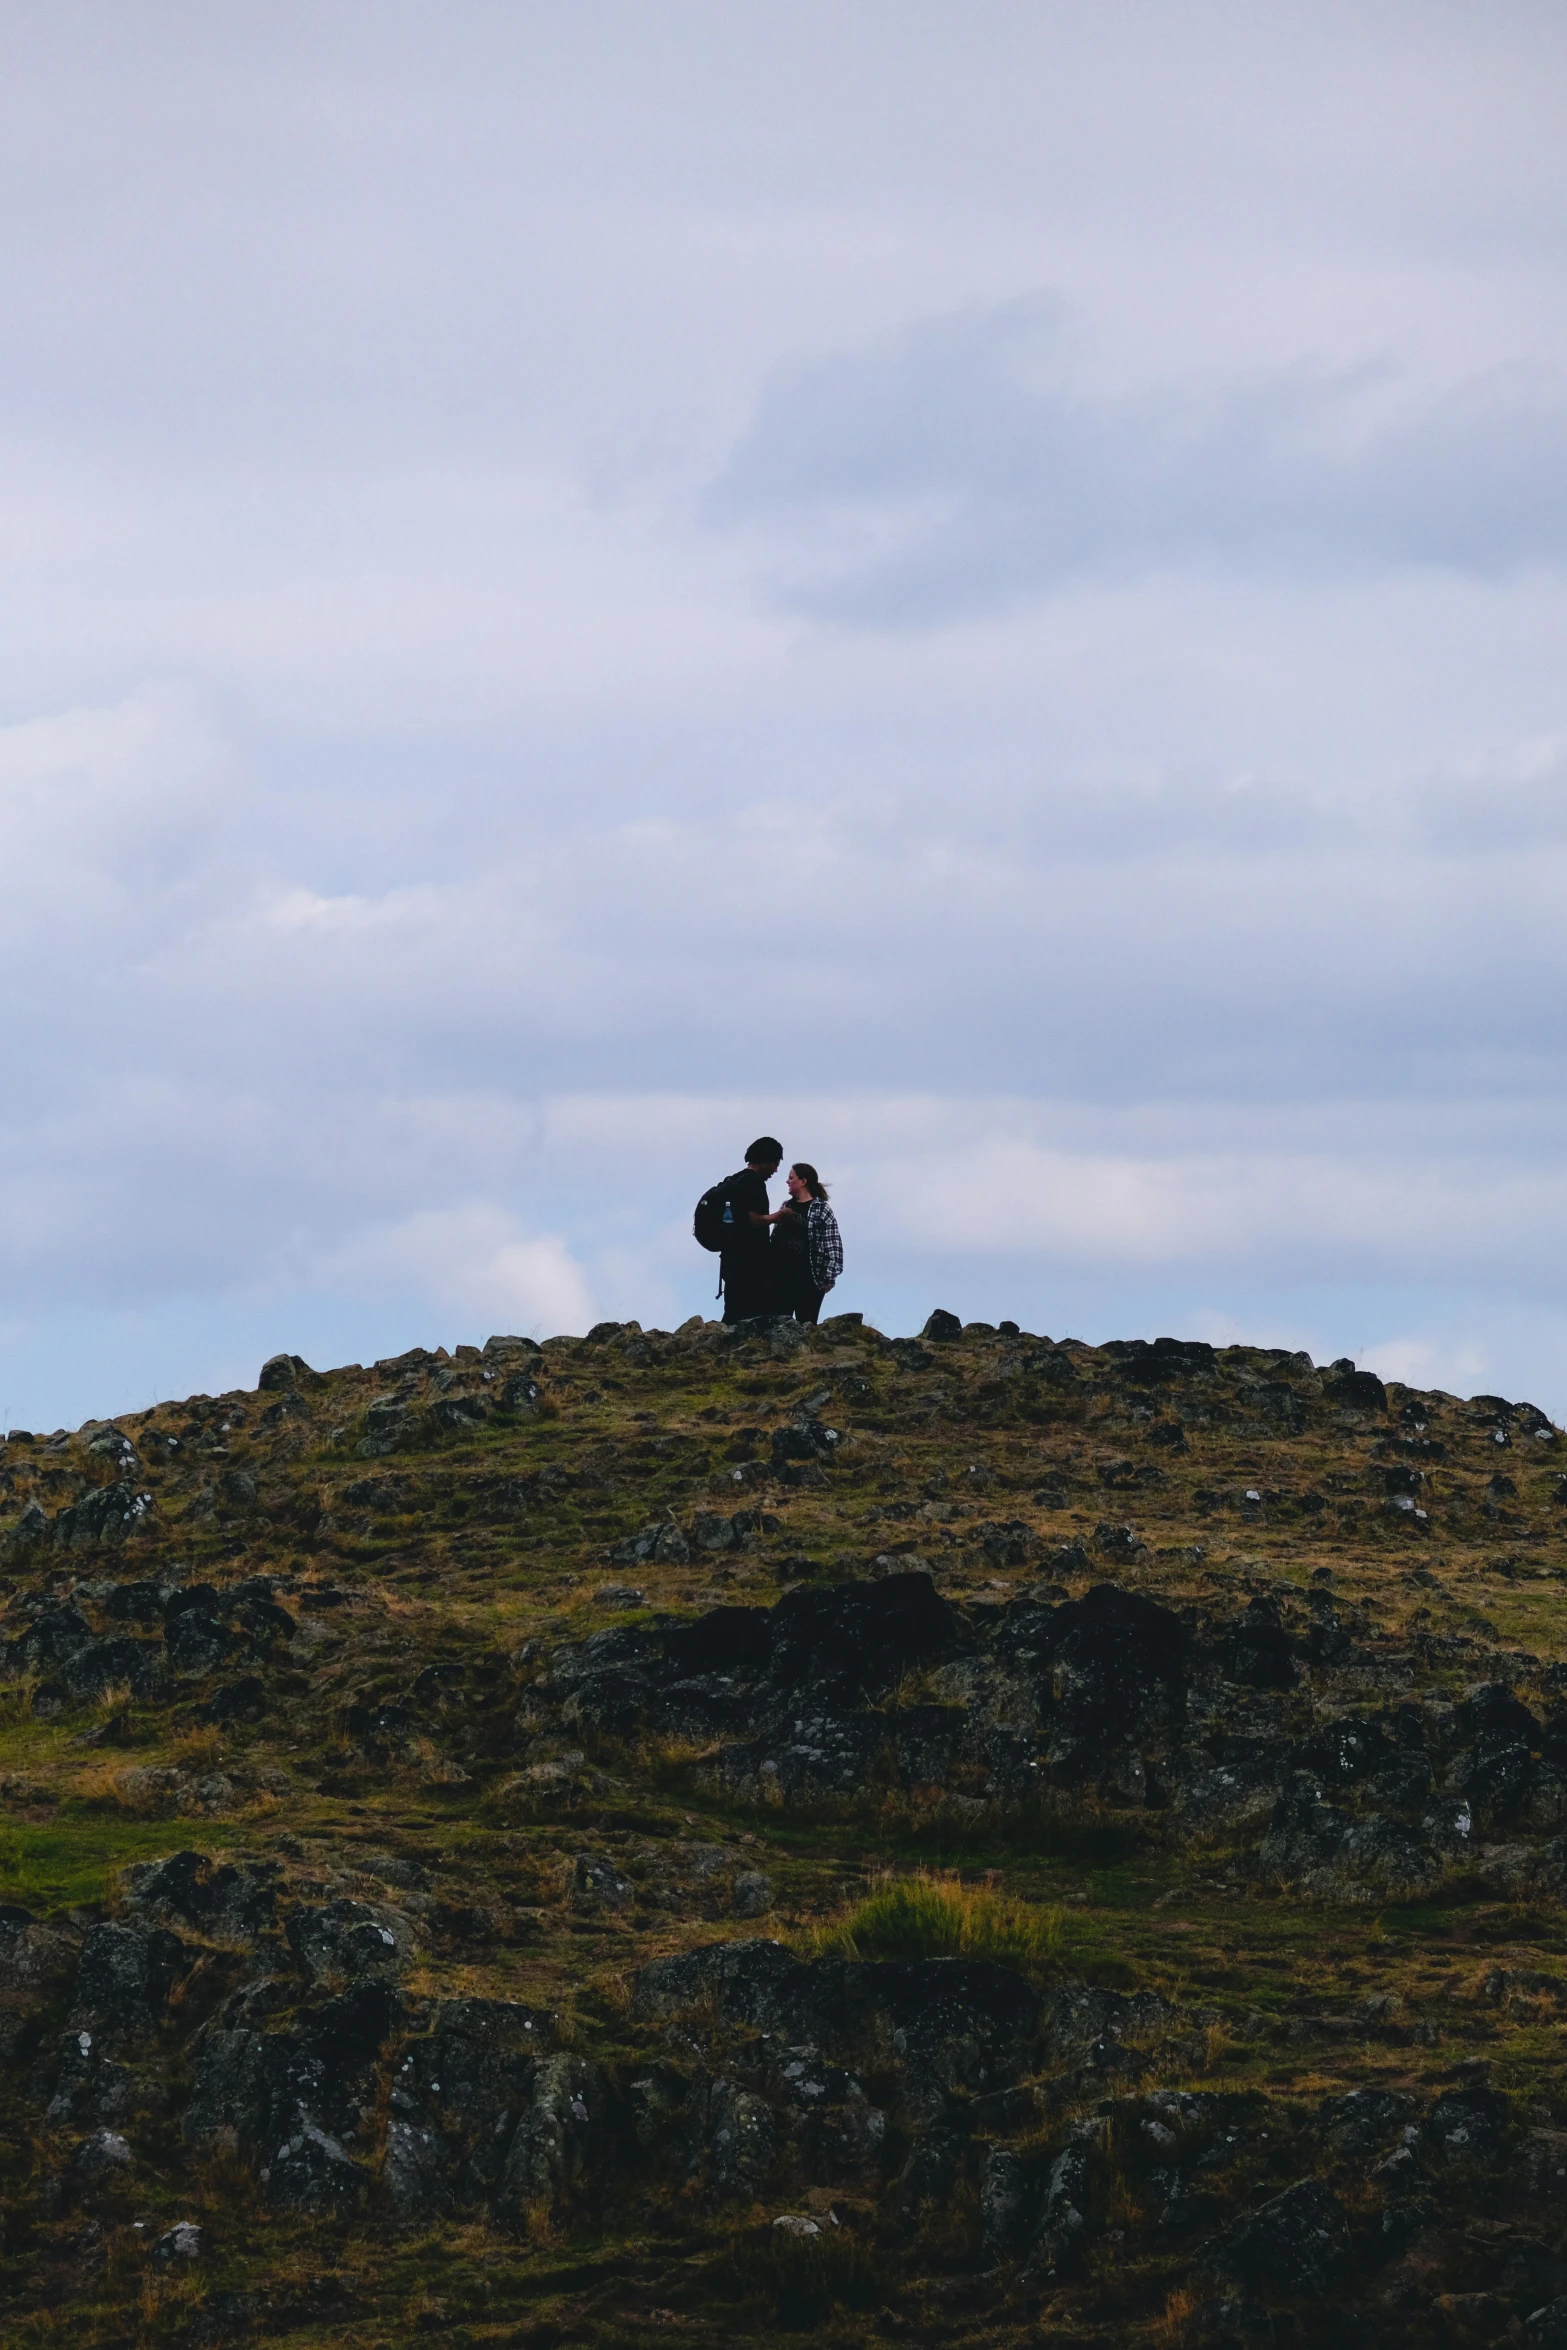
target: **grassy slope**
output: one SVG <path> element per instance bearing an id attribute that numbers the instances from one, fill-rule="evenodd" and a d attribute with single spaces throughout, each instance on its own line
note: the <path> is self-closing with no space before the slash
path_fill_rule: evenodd
<path id="1" fill-rule="evenodd" d="M 1335 1908 L 1246 1880 L 1222 1848 L 1178 1847 L 1153 1815 L 1080 1809 L 1025 1818 L 869 1799 L 845 1818 L 744 1811 L 716 1799 L 687 1752 L 601 1749 L 541 1783 L 520 1769 L 556 1755 L 506 1727 L 527 1703 L 532 1641 L 569 1639 L 609 1622 L 599 1589 L 634 1582 L 650 1611 L 774 1598 L 783 1560 L 840 1576 L 891 1552 L 973 1607 L 996 1605 L 1046 1572 L 1075 1593 L 1108 1572 L 1172 1605 L 1231 1611 L 1254 1591 L 1302 1593 L 1325 1566 L 1375 1654 L 1410 1657 L 1416 1686 L 1455 1693 L 1499 1650 L 1561 1655 L 1560 1445 L 1531 1436 L 1506 1449 L 1513 1496 L 1490 1490 L 1500 1457 L 1486 1417 L 1447 1397 L 1420 1407 L 1445 1455 L 1420 1495 L 1425 1522 L 1386 1508 L 1375 1450 L 1389 1421 L 1356 1427 L 1323 1410 L 1303 1434 L 1267 1433 L 1249 1398 L 1278 1365 L 1247 1349 L 1223 1354 L 1208 1424 L 1188 1424 L 1185 1451 L 1158 1446 L 1107 1358 L 1081 1348 L 1071 1390 L 1008 1369 L 1023 1349 L 989 1334 L 963 1338 L 914 1371 L 853 1330 L 827 1330 L 781 1360 L 762 1342 L 740 1350 L 550 1342 L 540 1413 L 379 1459 L 360 1457 L 365 1405 L 403 1380 L 417 1400 L 449 1372 L 458 1392 L 482 1384 L 474 1349 L 399 1371 L 350 1368 L 301 1384 L 309 1415 L 267 1419 L 269 1395 L 199 1399 L 120 1419 L 156 1504 L 147 1526 L 116 1551 L 12 1543 L 4 1565 L 11 1596 L 178 1568 L 185 1580 L 275 1576 L 302 1630 L 266 1669 L 263 1718 L 217 1733 L 196 1719 L 201 1686 L 153 1704 L 123 1698 L 38 1719 L 28 1685 L 0 1684 L 0 1899 L 44 1911 L 112 1902 L 125 1863 L 188 1845 L 279 1860 L 292 1882 L 375 1893 L 359 1855 L 411 1856 L 430 1874 L 416 1991 L 481 1990 L 554 2008 L 581 2046 L 610 2055 L 626 2044 L 625 1983 L 636 1962 L 716 1930 L 888 1941 L 888 1907 L 845 1921 L 880 1876 L 941 1868 L 1058 1916 L 1017 1946 L 1070 1974 L 1152 1990 L 1213 2017 L 1191 2078 L 1297 2100 L 1345 2087 L 1443 2080 L 1473 2051 L 1542 2119 L 1564 2104 L 1555 2009 L 1500 2011 L 1480 1994 L 1490 1968 L 1556 1965 L 1567 1943 L 1561 1910 L 1510 1907 L 1459 1879 L 1423 1905 Z M 167 2114 L 137 2133 L 149 2157 L 101 2241 L 41 2214 L 36 2187 L 59 2152 L 23 2096 L 9 2125 L 3 2171 L 7 2340 L 94 2343 L 223 2339 L 244 2313 L 223 2295 L 268 2293 L 271 2331 L 298 2343 L 373 2344 L 438 2330 L 457 2342 L 767 2338 L 777 2298 L 754 2214 L 687 2208 L 670 2192 L 520 2243 L 473 2224 L 413 2234 L 262 2218 L 253 2184 L 232 2166 L 192 2172 Z M 1019 2308 L 965 2312 L 962 2292 L 872 2271 L 839 2279 L 833 2339 L 901 2329 L 988 2341 L 1025 2337 L 1034 2321 Z M 483 1659 L 491 1702 L 371 1751 L 344 1734 L 345 1708 L 392 1701 L 426 1661 Z M 676 1565 L 607 1566 L 606 1547 L 650 1520 L 761 1506 L 780 1522 L 750 1550 Z M 827 1488 L 776 1486 L 749 1438 L 825 1387 L 846 1440 Z M 1065 2338 L 1180 2339 L 1156 2264 L 1138 2283 L 1092 2282 L 1061 2303 Z M 1090 1542 L 1101 1521 L 1131 1522 L 1146 1546 L 1116 1567 L 992 1566 L 968 1536 L 995 1520 L 1024 1520 L 1048 1546 Z M 81 1436 L 6 1447 L 11 1519 L 35 1495 L 51 1513 L 111 1471 Z M 151 2232 L 182 2216 L 206 2220 L 212 2251 L 195 2276 L 150 2280 L 142 2250 Z M 573 1856 L 610 1855 L 639 1888 L 628 1911 L 582 1912 L 565 1893 Z M 761 1929 L 729 1923 L 729 1887 L 739 1866 L 766 1868 L 778 1905 Z M 1367 2023 L 1374 1995 L 1391 1998 L 1396 2033 Z M 690 1855 L 716 1845 L 719 1867 L 694 1874 Z"/>

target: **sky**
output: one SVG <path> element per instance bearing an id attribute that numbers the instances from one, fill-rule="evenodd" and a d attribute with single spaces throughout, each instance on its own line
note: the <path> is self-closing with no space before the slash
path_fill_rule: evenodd
<path id="1" fill-rule="evenodd" d="M 934 1308 L 1087 1340 L 1171 1334 L 1347 1354 L 1395 1378 L 1567 1407 L 1567 936 L 1567 17 L 1553 0 L 858 0 L 466 1 L 0 0 L 0 1421 L 42 1429 L 243 1384 L 280 1348 L 325 1366 L 427 1345 L 714 1312 L 715 1263 L 690 1238 L 693 1202 L 765 1130 L 829 1179 L 847 1256 L 835 1304 L 902 1332 Z"/>

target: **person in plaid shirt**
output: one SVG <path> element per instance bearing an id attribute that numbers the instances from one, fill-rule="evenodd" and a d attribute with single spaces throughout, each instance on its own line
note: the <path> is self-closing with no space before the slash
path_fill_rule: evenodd
<path id="1" fill-rule="evenodd" d="M 796 1161 L 786 1178 L 790 1200 L 767 1220 L 774 1226 L 771 1247 L 778 1269 L 777 1291 L 781 1307 L 801 1323 L 816 1324 L 823 1298 L 840 1277 L 844 1260 L 838 1223 L 828 1203 L 828 1194 L 813 1165 Z"/>

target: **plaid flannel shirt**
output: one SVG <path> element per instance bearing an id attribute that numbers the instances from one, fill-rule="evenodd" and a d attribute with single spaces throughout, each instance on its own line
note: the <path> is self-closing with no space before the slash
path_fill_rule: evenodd
<path id="1" fill-rule="evenodd" d="M 808 1254 L 811 1278 L 816 1288 L 824 1292 L 834 1286 L 843 1269 L 843 1250 L 837 1221 L 828 1203 L 822 1200 L 812 1200 L 806 1212 Z"/>

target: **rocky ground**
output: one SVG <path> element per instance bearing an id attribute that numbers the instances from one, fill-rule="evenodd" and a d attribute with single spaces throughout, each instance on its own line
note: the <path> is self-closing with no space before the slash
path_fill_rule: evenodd
<path id="1" fill-rule="evenodd" d="M 1567 1446 L 1531 1405 L 1413 1391 L 1295 1353 L 1160 1341 L 1093 1348 L 936 1316 L 917 1341 L 830 1323 L 506 1339 L 321 1374 L 278 1356 L 256 1389 L 5 1441 L 0 1706 L 0 2210 L 6 2343 L 181 2344 L 730 2344 L 806 2329 L 831 2342 L 1567 2344 L 1567 1640 Z"/>

